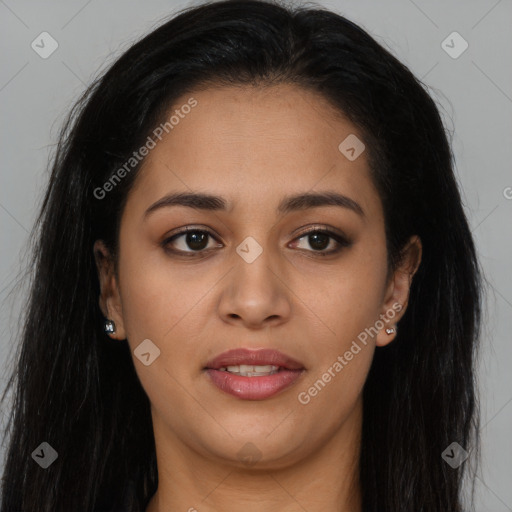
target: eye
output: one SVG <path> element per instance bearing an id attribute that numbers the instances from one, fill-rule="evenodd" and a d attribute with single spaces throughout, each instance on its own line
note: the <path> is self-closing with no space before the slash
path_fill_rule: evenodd
<path id="1" fill-rule="evenodd" d="M 320 256 L 324 256 L 340 252 L 342 249 L 351 245 L 351 241 L 339 234 L 324 228 L 313 228 L 304 233 L 296 239 L 300 245 L 302 242 L 302 247 L 295 242 L 292 242 L 296 248 L 308 250 L 310 252 L 315 252 Z"/>
<path id="2" fill-rule="evenodd" d="M 188 226 L 169 237 L 165 238 L 161 244 L 166 251 L 177 255 L 194 256 L 206 253 L 216 248 L 222 247 L 215 236 L 208 230 Z M 340 252 L 343 248 L 348 247 L 353 243 L 344 236 L 325 228 L 314 227 L 303 233 L 292 242 L 293 248 L 303 249 L 315 253 L 319 256 L 327 256 Z"/>
<path id="3" fill-rule="evenodd" d="M 186 228 L 165 239 L 162 243 L 162 246 L 167 250 L 174 253 L 188 253 L 188 255 L 192 255 L 195 253 L 206 252 L 206 251 L 222 245 L 222 244 L 209 244 L 217 239 L 207 230 L 190 227 L 186 227 Z"/>

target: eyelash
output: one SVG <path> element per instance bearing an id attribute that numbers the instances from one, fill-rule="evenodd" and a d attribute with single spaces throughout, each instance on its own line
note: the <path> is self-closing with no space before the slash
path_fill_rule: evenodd
<path id="1" fill-rule="evenodd" d="M 336 254 L 342 251 L 343 249 L 352 245 L 351 241 L 343 236 L 328 229 L 323 227 L 313 227 L 303 232 L 293 240 L 300 240 L 312 234 L 323 234 L 336 241 L 338 247 L 329 251 L 307 250 L 307 252 L 311 252 L 316 256 L 324 257 Z M 213 233 L 206 229 L 201 229 L 193 227 L 187 227 L 185 228 L 162 241 L 161 246 L 168 252 L 178 255 L 182 255 L 186 257 L 200 257 L 206 253 L 208 253 L 216 248 L 204 249 L 197 251 L 185 251 L 170 249 L 169 245 L 178 238 L 189 233 L 204 233 L 218 242 Z"/>

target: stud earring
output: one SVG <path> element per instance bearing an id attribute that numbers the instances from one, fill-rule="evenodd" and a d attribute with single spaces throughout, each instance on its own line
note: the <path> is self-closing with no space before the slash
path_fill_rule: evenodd
<path id="1" fill-rule="evenodd" d="M 394 328 L 386 328 L 385 332 L 389 335 L 390 335 L 396 332 L 396 329 Z"/>
<path id="2" fill-rule="evenodd" d="M 104 330 L 106 334 L 111 334 L 115 333 L 116 329 L 116 327 L 114 321 L 112 320 L 107 319 L 104 323 Z"/>

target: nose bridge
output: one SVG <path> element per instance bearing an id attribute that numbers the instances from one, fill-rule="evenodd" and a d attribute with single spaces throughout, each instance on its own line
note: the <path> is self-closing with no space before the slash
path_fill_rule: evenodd
<path id="1" fill-rule="evenodd" d="M 275 277 L 275 270 L 272 272 L 273 261 L 269 250 L 260 245 L 256 246 L 254 241 L 248 240 L 241 243 L 236 249 L 238 260 L 236 263 L 234 271 L 233 282 L 238 285 L 238 292 L 248 291 L 252 294 L 257 293 L 269 294 L 275 286 L 272 277 Z"/>
<path id="2" fill-rule="evenodd" d="M 262 241 L 260 236 L 261 245 L 254 237 L 247 237 L 236 247 L 236 252 L 239 259 L 234 270 L 233 281 L 235 285 L 235 290 L 240 297 L 246 296 L 254 300 L 261 296 L 261 300 L 265 297 L 268 302 L 276 287 L 274 271 L 272 271 L 272 267 L 277 263 L 273 259 L 266 240 Z"/>
<path id="3" fill-rule="evenodd" d="M 272 319 L 286 319 L 289 315 L 291 309 L 287 289 L 283 284 L 279 269 L 280 265 L 273 256 L 273 252 L 265 247 L 266 242 L 260 239 L 261 243 L 253 237 L 246 237 L 236 248 L 236 252 L 233 256 L 235 266 L 229 274 L 228 284 L 223 293 L 220 305 L 220 313 L 225 319 L 237 319 L 248 324 L 256 325 Z"/>

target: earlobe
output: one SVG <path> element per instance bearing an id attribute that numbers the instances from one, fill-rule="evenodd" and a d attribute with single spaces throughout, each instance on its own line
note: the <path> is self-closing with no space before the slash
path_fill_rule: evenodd
<path id="1" fill-rule="evenodd" d="M 392 342 L 396 337 L 398 329 L 398 322 L 404 315 L 408 305 L 410 290 L 413 278 L 419 267 L 421 262 L 422 246 L 420 238 L 415 234 L 408 242 L 402 251 L 402 256 L 400 264 L 389 281 L 386 292 L 381 318 L 383 318 L 385 325 L 379 332 L 376 339 L 376 346 L 385 346 Z"/>
<path id="2" fill-rule="evenodd" d="M 391 319 L 389 316 L 384 318 L 385 326 L 378 332 L 376 339 L 376 346 L 382 347 L 387 345 L 393 341 L 396 337 L 398 329 L 397 324 L 398 320 L 395 318 Z"/>
<path id="3" fill-rule="evenodd" d="M 114 269 L 114 262 L 112 256 L 102 240 L 97 240 L 94 245 L 94 254 L 100 287 L 99 306 L 105 318 L 104 331 L 110 338 L 118 340 L 126 339 L 122 311 L 120 296 Z"/>

